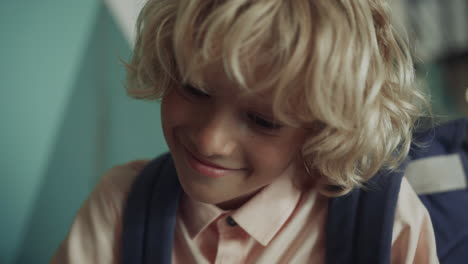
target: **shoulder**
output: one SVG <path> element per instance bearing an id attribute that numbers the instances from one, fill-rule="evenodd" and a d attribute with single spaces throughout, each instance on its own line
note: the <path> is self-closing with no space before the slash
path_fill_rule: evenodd
<path id="1" fill-rule="evenodd" d="M 424 206 L 408 181 L 404 176 L 401 183 L 400 191 L 398 195 L 397 205 L 395 213 L 395 220 L 396 224 L 403 225 L 414 225 L 420 222 L 424 217 L 428 216 L 427 210 Z"/>
<path id="2" fill-rule="evenodd" d="M 112 215 L 113 219 L 119 219 L 129 192 L 134 181 L 144 168 L 149 162 L 149 160 L 137 160 L 119 165 L 113 167 L 103 174 L 97 185 L 89 197 L 87 202 L 91 205 L 101 206 L 104 210 L 109 211 L 108 213 Z"/>
<path id="3" fill-rule="evenodd" d="M 438 263 L 436 251 L 436 246 L 434 233 L 431 220 L 428 211 L 422 203 L 417 195 L 410 185 L 405 176 L 402 180 L 395 213 L 395 218 L 393 230 L 392 249 L 392 263 Z"/>
<path id="4" fill-rule="evenodd" d="M 142 170 L 150 162 L 147 160 L 137 160 L 118 165 L 111 168 L 102 175 L 94 189 L 87 199 L 86 203 L 93 204 L 101 204 L 102 206 L 106 206 L 114 210 L 120 211 L 124 204 L 126 197 L 127 197 L 133 183 Z"/>
<path id="5" fill-rule="evenodd" d="M 164 154 L 152 160 L 135 160 L 124 164 L 118 165 L 108 170 L 101 178 L 95 189 L 89 199 L 97 199 L 103 202 L 114 205 L 119 210 L 120 214 L 124 206 L 131 191 L 132 187 L 136 186 L 137 188 L 143 184 L 145 186 L 151 183 L 147 181 L 152 181 L 154 177 L 155 173 L 159 173 L 158 171 L 167 164 L 168 159 L 170 158 L 170 154 Z"/>
<path id="6" fill-rule="evenodd" d="M 149 164 L 150 160 L 136 160 L 124 164 L 118 165 L 113 167 L 103 174 L 96 187 L 95 192 L 111 193 L 118 194 L 123 194 L 128 193 L 130 189 L 132 184 L 136 178 L 147 165 Z"/>
<path id="7" fill-rule="evenodd" d="M 80 263 L 103 263 L 105 264 L 118 263 L 120 246 L 121 218 L 127 197 L 133 182 L 149 161 L 145 160 L 138 160 L 113 167 L 103 174 L 98 184 L 81 207 L 75 217 L 67 236 L 60 246 L 52 259 L 51 263 L 65 263 L 69 264 Z"/>

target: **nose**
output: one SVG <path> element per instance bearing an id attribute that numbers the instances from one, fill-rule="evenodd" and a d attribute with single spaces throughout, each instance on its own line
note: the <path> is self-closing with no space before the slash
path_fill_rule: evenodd
<path id="1" fill-rule="evenodd" d="M 237 145 L 236 136 L 237 138 L 238 127 L 236 128 L 235 120 L 231 117 L 229 113 L 220 113 L 216 114 L 209 114 L 199 119 L 199 124 L 192 135 L 192 141 L 199 154 L 208 157 L 213 158 L 227 156 L 233 154 Z"/>

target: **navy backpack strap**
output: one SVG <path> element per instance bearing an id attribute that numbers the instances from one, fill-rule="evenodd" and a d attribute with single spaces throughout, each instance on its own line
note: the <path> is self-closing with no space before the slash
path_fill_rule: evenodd
<path id="1" fill-rule="evenodd" d="M 136 179 L 132 186 L 123 215 L 122 246 L 122 263 L 129 264 L 146 264 L 152 263 L 169 264 L 171 262 L 177 207 L 181 189 L 176 173 L 172 159 L 169 154 L 165 154 L 149 163 L 142 172 Z"/>
<path id="2" fill-rule="evenodd" d="M 400 171 L 392 172 L 385 172 L 381 171 L 366 184 L 367 188 L 356 189 L 344 196 L 329 199 L 328 217 L 326 231 L 326 262 L 330 264 L 373 263 L 385 264 L 390 263 L 393 226 L 396 206 L 401 182 L 404 173 Z"/>

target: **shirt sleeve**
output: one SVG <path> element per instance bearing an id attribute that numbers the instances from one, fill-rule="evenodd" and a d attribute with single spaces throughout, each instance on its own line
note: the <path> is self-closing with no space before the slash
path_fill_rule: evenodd
<path id="1" fill-rule="evenodd" d="M 393 231 L 393 239 L 391 263 L 396 264 L 409 263 L 421 263 L 428 264 L 439 263 L 437 255 L 435 239 L 434 233 L 431 220 L 427 210 L 421 202 L 407 180 L 403 178 L 398 199 L 395 217 L 395 221 Z"/>
<path id="2" fill-rule="evenodd" d="M 95 264 L 110 264 L 119 263 L 121 226 L 122 211 L 132 183 L 135 178 L 148 161 L 143 160 L 139 160 L 122 165 L 114 167 L 104 174 L 99 183 L 79 210 L 75 218 L 68 234 L 64 241 L 60 245 L 50 263 L 53 264 L 80 264 L 84 263 Z"/>

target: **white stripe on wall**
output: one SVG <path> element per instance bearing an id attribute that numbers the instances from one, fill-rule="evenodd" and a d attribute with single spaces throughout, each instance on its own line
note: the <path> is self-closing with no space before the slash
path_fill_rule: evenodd
<path id="1" fill-rule="evenodd" d="M 118 25 L 122 31 L 132 48 L 133 47 L 135 38 L 135 26 L 138 15 L 141 9 L 147 0 L 104 0 L 105 3 L 114 17 Z"/>

